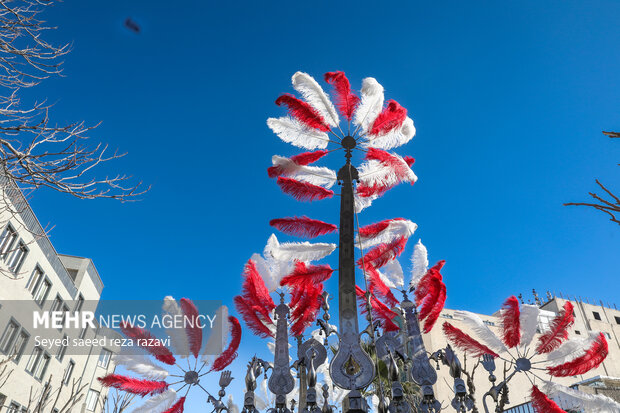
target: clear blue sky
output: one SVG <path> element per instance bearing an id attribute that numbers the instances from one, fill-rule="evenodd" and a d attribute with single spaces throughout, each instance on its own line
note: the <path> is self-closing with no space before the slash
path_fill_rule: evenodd
<path id="1" fill-rule="evenodd" d="M 617 23 L 620 7 L 618 1 L 420 2 L 315 2 L 88 1 L 60 3 L 46 15 L 59 29 L 52 38 L 73 43 L 73 53 L 67 57 L 64 78 L 47 81 L 36 93 L 57 102 L 54 115 L 59 122 L 74 120 L 104 123 L 92 136 L 130 154 L 125 159 L 107 167 L 104 172 L 127 171 L 154 187 L 139 203 L 121 204 L 110 201 L 82 201 L 47 192 L 38 193 L 32 203 L 41 221 L 55 224 L 51 239 L 59 252 L 92 257 L 105 282 L 104 299 L 154 299 L 169 295 L 230 301 L 239 290 L 242 266 L 252 253 L 261 251 L 270 233 L 269 218 L 304 214 L 337 223 L 338 200 L 303 205 L 289 199 L 265 174 L 272 154 L 291 155 L 297 152 L 270 132 L 264 119 L 283 113 L 273 102 L 280 93 L 291 92 L 290 77 L 298 69 L 319 77 L 326 71 L 344 70 L 357 89 L 365 76 L 374 76 L 386 88 L 386 95 L 407 107 L 417 127 L 417 136 L 398 152 L 416 157 L 417 184 L 392 190 L 361 215 L 362 224 L 403 215 L 420 225 L 417 234 L 429 248 L 431 261 L 448 260 L 444 270 L 448 291 L 447 307 L 492 313 L 511 294 L 550 290 L 620 304 L 620 227 L 593 210 L 561 206 L 564 202 L 585 200 L 597 177 L 620 193 L 620 144 L 602 136 L 601 130 L 620 130 L 620 27 Z M 143 27 L 138 36 L 122 26 L 129 15 Z M 336 169 L 342 160 L 334 153 L 323 163 Z M 253 351 L 248 335 L 244 337 L 242 358 Z M 407 263 L 413 245 L 411 241 L 402 261 Z"/>

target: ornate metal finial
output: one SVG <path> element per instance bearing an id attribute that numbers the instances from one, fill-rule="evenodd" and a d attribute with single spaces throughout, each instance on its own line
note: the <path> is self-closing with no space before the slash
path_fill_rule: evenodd
<path id="1" fill-rule="evenodd" d="M 523 297 L 523 296 L 520 292 L 518 296 L 518 297 L 521 303 L 521 304 L 525 304 Z"/>
<path id="2" fill-rule="evenodd" d="M 540 307 L 542 304 L 537 293 L 535 289 L 532 289 L 532 291 L 536 305 Z"/>

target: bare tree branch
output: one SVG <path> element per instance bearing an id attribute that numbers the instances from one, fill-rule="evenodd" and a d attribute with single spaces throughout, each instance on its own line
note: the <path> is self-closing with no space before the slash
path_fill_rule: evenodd
<path id="1" fill-rule="evenodd" d="M 593 198 L 595 202 L 573 202 L 563 204 L 566 206 L 583 206 L 590 207 L 605 213 L 610 216 L 610 221 L 614 222 L 620 225 L 620 197 L 616 195 L 599 181 L 597 178 L 595 181 L 598 185 L 607 194 L 605 195 L 612 199 L 605 199 L 604 197 L 592 192 L 588 194 Z M 609 132 L 603 131 L 603 133 L 611 138 L 620 138 L 620 133 L 616 132 Z"/>

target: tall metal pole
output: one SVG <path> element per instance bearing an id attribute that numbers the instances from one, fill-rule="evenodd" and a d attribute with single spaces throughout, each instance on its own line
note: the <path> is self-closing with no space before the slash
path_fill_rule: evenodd
<path id="1" fill-rule="evenodd" d="M 340 387 L 354 391 L 367 386 L 371 383 L 375 375 L 374 362 L 361 347 L 358 323 L 355 286 L 354 227 L 354 206 L 353 181 L 359 179 L 357 168 L 351 165 L 351 151 L 356 145 L 356 140 L 348 135 L 341 142 L 346 152 L 346 163 L 339 171 L 337 176 L 341 189 L 341 196 L 339 254 L 339 349 L 330 364 L 330 372 L 333 382 Z M 359 408 L 352 405 L 348 411 L 355 411 Z M 352 396 L 354 397 L 358 392 L 353 392 Z M 354 404 L 358 401 L 351 400 Z"/>

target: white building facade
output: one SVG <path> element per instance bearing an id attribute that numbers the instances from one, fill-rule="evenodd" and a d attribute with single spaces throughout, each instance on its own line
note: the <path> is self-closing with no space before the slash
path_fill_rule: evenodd
<path id="1" fill-rule="evenodd" d="M 32 411 L 42 397 L 46 400 L 45 406 L 41 411 L 45 413 L 71 412 L 102 412 L 102 401 L 108 392 L 96 379 L 114 371 L 112 356 L 114 349 L 94 348 L 79 354 L 73 353 L 63 346 L 52 348 L 37 344 L 38 331 L 33 331 L 33 312 L 58 311 L 72 313 L 80 310 L 86 305 L 94 306 L 99 300 L 104 286 L 91 259 L 57 254 L 30 207 L 19 190 L 9 184 L 3 186 L 0 202 L 0 364 L 0 413 L 19 413 Z M 53 333 L 56 338 L 94 338 L 103 332 L 98 329 L 86 328 L 62 328 Z"/>

